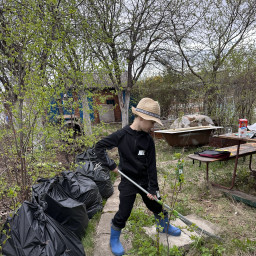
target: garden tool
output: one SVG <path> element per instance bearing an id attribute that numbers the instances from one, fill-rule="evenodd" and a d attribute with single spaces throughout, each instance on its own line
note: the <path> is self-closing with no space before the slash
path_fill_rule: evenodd
<path id="1" fill-rule="evenodd" d="M 213 238 L 218 240 L 222 240 L 220 237 L 210 233 L 207 231 L 197 226 L 197 225 L 186 218 L 178 212 L 170 207 L 162 201 L 156 198 L 154 198 L 155 201 L 160 204 L 167 209 L 171 211 L 172 211 L 175 216 L 178 216 L 179 219 L 187 225 L 191 227 L 194 231 L 201 235 L 202 234 Z M 148 194 L 150 193 L 138 184 L 122 172 L 119 169 L 118 171 L 119 173 L 128 180 L 145 193 Z"/>

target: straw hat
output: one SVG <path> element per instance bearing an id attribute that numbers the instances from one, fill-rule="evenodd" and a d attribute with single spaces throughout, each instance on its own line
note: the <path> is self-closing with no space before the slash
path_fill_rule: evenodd
<path id="1" fill-rule="evenodd" d="M 150 98 L 142 98 L 139 102 L 136 108 L 132 107 L 132 112 L 138 116 L 139 116 L 146 120 L 151 120 L 156 122 L 160 124 L 161 125 L 163 125 L 161 121 L 160 120 L 160 106 L 158 102 Z"/>

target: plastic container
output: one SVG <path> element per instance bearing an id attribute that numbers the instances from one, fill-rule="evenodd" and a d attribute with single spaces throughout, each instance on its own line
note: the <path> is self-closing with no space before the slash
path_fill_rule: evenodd
<path id="1" fill-rule="evenodd" d="M 238 136 L 241 137 L 246 137 L 247 131 L 247 127 L 248 123 L 247 119 L 239 119 L 239 123 Z"/>

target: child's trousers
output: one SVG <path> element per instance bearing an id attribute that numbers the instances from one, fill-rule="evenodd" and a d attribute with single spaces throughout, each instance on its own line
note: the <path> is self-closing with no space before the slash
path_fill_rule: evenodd
<path id="1" fill-rule="evenodd" d="M 154 214 L 158 214 L 162 212 L 162 205 L 161 205 L 154 200 L 149 199 L 146 194 L 129 181 L 123 177 L 122 178 L 118 188 L 120 192 L 119 198 L 120 200 L 119 208 L 118 212 L 115 215 L 112 221 L 112 225 L 113 224 L 115 228 L 121 229 L 125 227 L 126 222 L 128 219 L 130 215 L 136 198 L 136 194 L 139 193 L 142 197 L 142 198 L 148 209 L 154 213 Z M 147 190 L 148 189 L 147 184 L 146 182 L 142 183 L 137 183 L 142 187 Z"/>

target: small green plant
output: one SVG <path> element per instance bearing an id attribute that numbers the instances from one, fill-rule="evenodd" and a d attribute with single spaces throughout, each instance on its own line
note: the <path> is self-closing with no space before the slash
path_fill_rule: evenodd
<path id="1" fill-rule="evenodd" d="M 176 173 L 176 177 L 177 177 L 179 184 L 178 184 L 181 188 L 181 184 L 184 183 L 184 178 L 183 169 L 184 161 L 185 160 L 181 159 L 181 153 L 175 153 L 174 156 L 174 158 L 178 160 L 178 161 L 177 165 L 175 169 Z"/>
<path id="2" fill-rule="evenodd" d="M 159 252 L 158 248 L 155 245 L 154 247 L 154 242 L 146 237 L 142 238 L 142 236 L 135 236 L 135 239 L 137 239 L 137 243 L 134 243 L 138 249 L 136 252 L 137 255 L 149 255 L 151 256 L 160 255 Z"/>
<path id="3" fill-rule="evenodd" d="M 183 249 L 179 249 L 177 246 L 173 246 L 169 251 L 169 255 L 167 256 L 183 256 L 184 254 L 184 250 Z"/>
<path id="4" fill-rule="evenodd" d="M 237 239 L 233 239 L 232 242 L 235 247 L 240 248 L 238 249 L 244 252 L 255 252 L 256 250 L 256 241 L 253 241 L 249 239 L 241 240 Z"/>
<path id="5" fill-rule="evenodd" d="M 205 240 L 203 237 L 191 236 L 191 238 L 194 242 L 192 244 L 192 248 L 197 252 L 195 253 L 199 255 L 210 256 L 222 256 L 223 254 L 226 250 L 223 246 L 222 244 L 216 244 L 214 240 Z"/>
<path id="6" fill-rule="evenodd" d="M 13 210 L 15 210 L 19 204 L 18 197 L 18 193 L 19 193 L 21 189 L 20 186 L 16 185 L 13 186 L 8 188 L 7 193 L 7 197 L 10 198 L 13 204 L 12 207 L 13 205 Z"/>
<path id="7" fill-rule="evenodd" d="M 212 256 L 212 254 L 210 250 L 211 249 L 209 249 L 205 247 L 201 247 L 200 250 L 202 256 Z"/>
<path id="8" fill-rule="evenodd" d="M 12 237 L 9 235 L 10 231 L 10 225 L 11 224 L 7 223 L 6 227 L 7 228 L 1 231 L 2 233 L 2 237 L 3 235 L 2 239 L 3 239 L 4 235 L 6 237 L 4 238 L 6 239 L 2 240 L 2 244 L 0 246 L 0 255 L 2 256 L 2 246 L 5 245 L 8 239 Z"/>
<path id="9" fill-rule="evenodd" d="M 130 223 L 132 227 L 132 225 L 141 227 L 146 226 L 152 226 L 155 222 L 154 218 L 153 216 L 149 216 L 146 214 L 144 212 L 141 208 L 137 208 L 139 209 L 134 209 L 131 214 L 129 218 L 129 223 Z"/>
<path id="10" fill-rule="evenodd" d="M 179 199 L 175 206 L 175 210 L 181 214 L 183 215 L 187 215 L 191 213 L 191 210 L 189 206 L 189 201 L 188 196 L 182 196 L 184 197 L 180 198 Z"/>
<path id="11" fill-rule="evenodd" d="M 219 255 L 219 256 L 223 255 L 226 250 L 223 246 L 224 245 L 219 244 L 221 245 L 217 244 L 214 244 L 214 255 Z"/>

